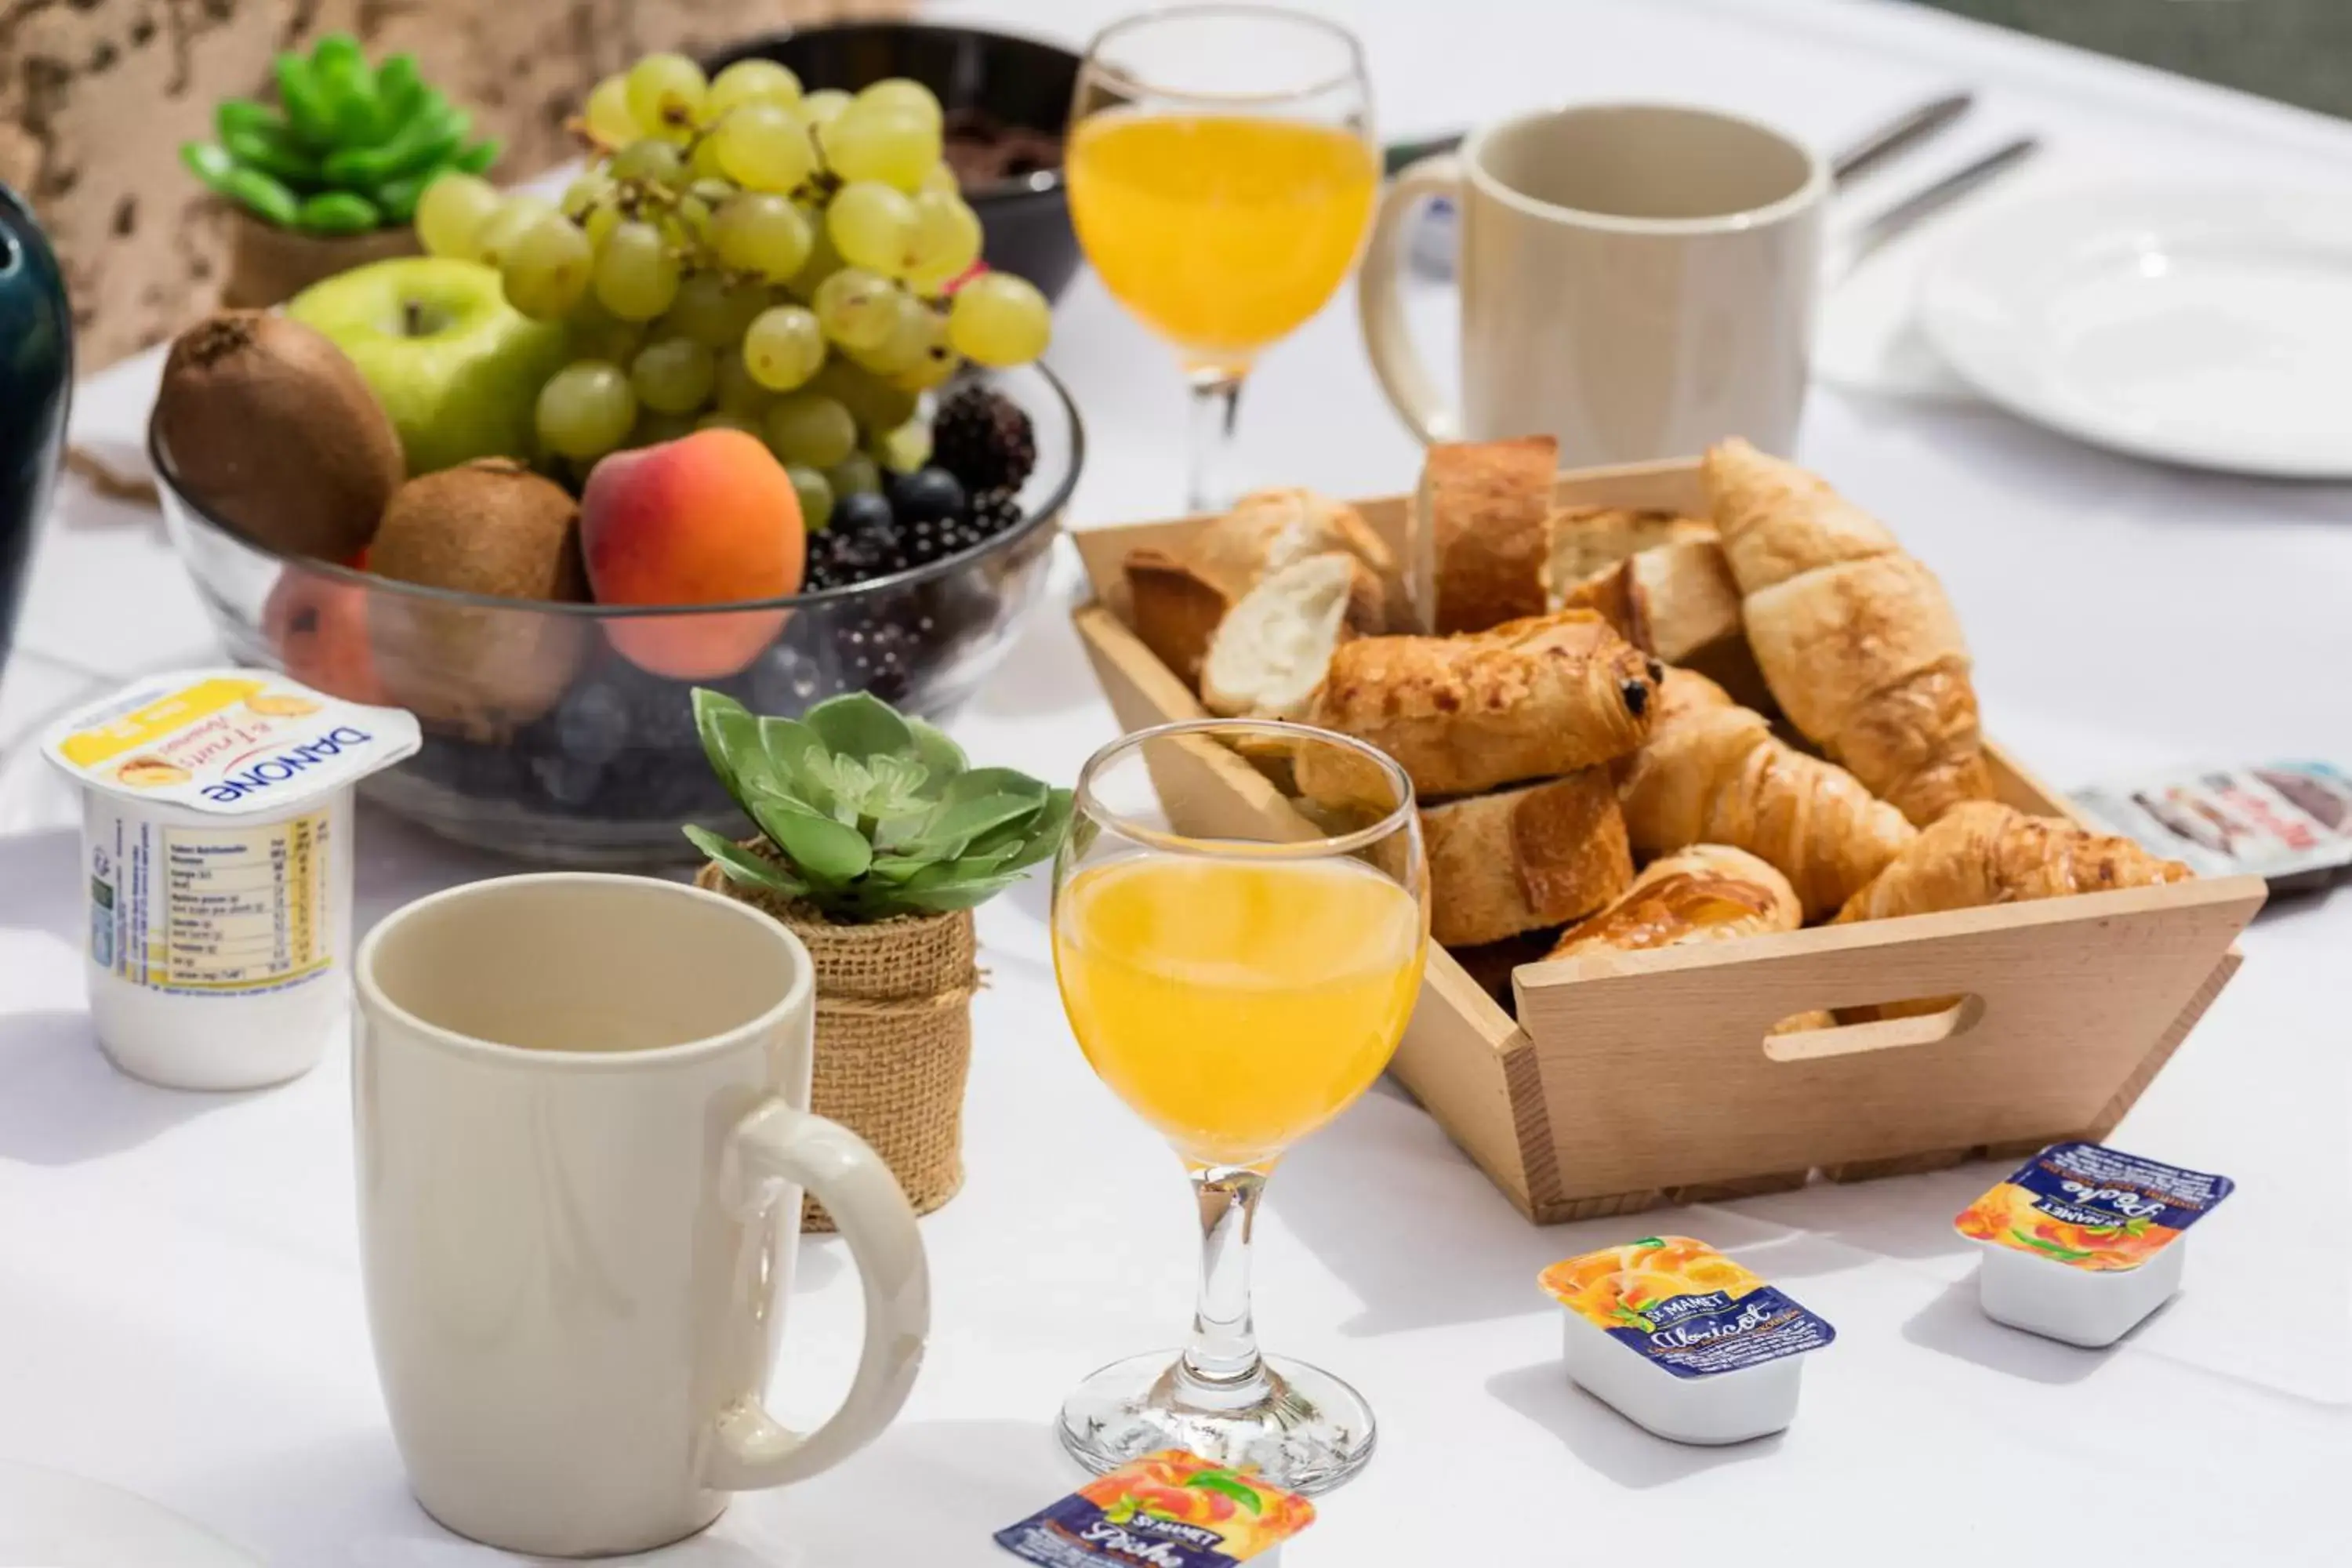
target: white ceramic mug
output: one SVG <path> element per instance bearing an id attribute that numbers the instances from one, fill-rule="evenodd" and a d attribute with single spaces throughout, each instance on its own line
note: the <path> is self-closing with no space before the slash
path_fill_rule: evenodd
<path id="1" fill-rule="evenodd" d="M 1829 171 L 1819 156 L 1775 130 L 1699 108 L 1628 104 L 1587 106 L 1521 115 L 1471 134 L 1458 153 L 1423 160 L 1406 169 L 1384 195 L 1360 279 L 1360 306 L 1367 347 L 1391 402 L 1425 441 L 1554 434 L 1568 467 L 1683 457 L 1737 434 L 1774 453 L 1790 450 L 1801 411 Z M 1410 220 L 1433 197 L 1448 197 L 1459 211 L 1462 409 L 1446 408 L 1405 327 L 1398 282 Z"/>
<path id="2" fill-rule="evenodd" d="M 391 1423 L 417 1500 L 457 1533 L 513 1551 L 574 1557 L 645 1551 L 707 1527 L 735 1491 L 785 1484 L 834 1466 L 879 1434 L 901 1406 L 919 1363 L 929 1322 L 928 1270 L 911 1208 L 882 1160 L 846 1129 L 809 1113 L 814 1008 L 811 961 L 796 936 L 750 906 L 689 887 L 645 878 L 559 873 L 476 882 L 415 901 L 382 921 L 358 950 L 355 1082 L 361 1230 L 370 1323 Z M 863 1279 L 866 1341 L 853 1384 L 838 1413 L 806 1436 L 783 1430 L 761 1407 L 794 1260 L 803 1185 L 835 1218 Z"/>

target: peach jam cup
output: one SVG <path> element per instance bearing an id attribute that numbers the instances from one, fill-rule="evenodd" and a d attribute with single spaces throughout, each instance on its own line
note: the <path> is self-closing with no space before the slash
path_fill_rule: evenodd
<path id="1" fill-rule="evenodd" d="M 2050 1145 L 1956 1216 L 1955 1227 L 1983 1251 L 1979 1278 L 1981 1310 L 1997 1321 L 2088 1349 L 2112 1345 L 2168 1300 L 2179 1286 L 2187 1251 L 2180 1234 L 2234 1190 L 2229 1177 L 2181 1169 L 2079 1140 Z"/>
<path id="2" fill-rule="evenodd" d="M 269 672 L 222 668 L 150 676 L 61 720 L 43 737 L 42 752 L 82 788 L 81 890 L 89 921 L 85 953 L 92 1023 L 100 1048 L 125 1073 L 169 1088 L 219 1090 L 257 1088 L 293 1078 L 314 1065 L 348 1015 L 354 782 L 418 749 L 419 725 L 406 711 L 343 701 Z"/>
<path id="3" fill-rule="evenodd" d="M 1045 1568 L 1229 1568 L 1246 1562 L 1255 1568 L 1278 1568 L 1282 1544 L 1314 1521 L 1316 1509 L 1306 1498 L 1265 1482 L 1251 1468 L 1229 1469 L 1182 1450 L 1169 1449 L 1141 1457 L 1085 1483 L 1077 1491 L 996 1534 L 994 1540 L 1013 1556 Z"/>
<path id="4" fill-rule="evenodd" d="M 1797 1409 L 1803 1356 L 1834 1341 L 1832 1326 L 1704 1242 L 1680 1237 L 1653 1237 L 1555 1263 L 1538 1280 L 1565 1310 L 1564 1361 L 1570 1379 L 1641 1426 L 1664 1438 L 1695 1445 L 1727 1445 L 1778 1432 L 1790 1424 Z"/>

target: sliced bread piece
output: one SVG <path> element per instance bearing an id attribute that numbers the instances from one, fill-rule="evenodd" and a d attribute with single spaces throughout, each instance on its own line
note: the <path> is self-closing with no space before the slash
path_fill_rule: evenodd
<path id="1" fill-rule="evenodd" d="M 1191 689 L 1198 689 L 1203 660 L 1215 629 L 1233 605 L 1231 597 L 1182 560 L 1164 551 L 1150 547 L 1132 550 L 1122 563 L 1129 591 L 1131 626 L 1140 640 Z"/>
<path id="2" fill-rule="evenodd" d="M 1478 631 L 1545 611 L 1545 530 L 1558 464 L 1558 442 L 1550 437 L 1528 437 L 1507 440 L 1433 445 L 1426 457 L 1416 498 L 1409 584 L 1414 616 L 1421 630 L 1441 635 Z"/>
<path id="3" fill-rule="evenodd" d="M 1186 561 L 1197 573 L 1237 600 L 1268 574 L 1312 555 L 1339 552 L 1357 556 L 1379 578 L 1394 578 L 1399 565 L 1386 543 L 1353 507 L 1307 489 L 1265 489 L 1244 496 L 1227 513 L 1203 526 L 1190 542 Z"/>
<path id="4" fill-rule="evenodd" d="M 1357 555 L 1337 551 L 1306 557 L 1270 574 L 1242 597 L 1216 627 L 1201 668 L 1200 689 L 1204 705 L 1219 715 L 1297 720 L 1304 717 L 1339 644 L 1356 636 L 1381 630 L 1386 615 L 1381 582 Z"/>
<path id="5" fill-rule="evenodd" d="M 1547 518 L 1545 576 L 1548 589 L 1557 594 L 1630 556 L 1659 546 L 1697 541 L 1719 542 L 1715 529 L 1707 522 L 1667 511 L 1583 507 L 1557 510 Z"/>
<path id="6" fill-rule="evenodd" d="M 1431 879 L 1432 936 L 1445 947 L 1482 944 L 1583 917 L 1609 904 L 1631 884 L 1633 873 L 1625 831 L 1607 768 L 1595 766 L 1543 784 L 1427 806 L 1421 814 Z"/>

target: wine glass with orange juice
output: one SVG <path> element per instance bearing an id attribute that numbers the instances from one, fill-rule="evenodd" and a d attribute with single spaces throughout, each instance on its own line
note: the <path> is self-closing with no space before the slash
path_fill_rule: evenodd
<path id="1" fill-rule="evenodd" d="M 1115 23 L 1094 37 L 1078 76 L 1064 165 L 1072 216 L 1083 248 L 1112 296 L 1174 347 L 1191 384 L 1194 407 L 1190 501 L 1201 510 L 1230 501 L 1223 474 L 1244 378 L 1260 354 L 1320 310 L 1355 264 L 1373 211 L 1381 169 L 1360 45 L 1340 26 L 1272 6 L 1205 5 L 1156 10 Z"/>
<path id="2" fill-rule="evenodd" d="M 1131 1357 L 1097 1371 L 1065 1404 L 1059 1429 L 1066 1448 L 1098 1473 L 1162 1448 L 1181 1447 L 1223 1465 L 1253 1465 L 1275 1483 L 1311 1494 L 1339 1484 L 1370 1456 L 1374 1421 L 1362 1397 L 1340 1379 L 1307 1364 L 1259 1355 L 1252 1328 L 1248 1247 L 1261 1191 L 1279 1157 L 1361 1095 L 1387 1067 L 1415 1003 L 1428 940 L 1427 873 L 1411 783 L 1391 759 L 1360 742 L 1297 725 L 1202 720 L 1142 731 L 1097 752 L 1079 776 L 1072 832 L 1056 861 L 1052 926 L 1056 974 L 1071 1026 L 1097 1075 L 1173 1146 L 1190 1173 L 1202 1223 L 1203 1267 L 1192 1336 L 1183 1349 Z M 1344 748 L 1370 781 L 1367 805 L 1308 820 L 1244 759 L 1310 747 Z M 1202 787 L 1222 770 L 1240 790 Z"/>

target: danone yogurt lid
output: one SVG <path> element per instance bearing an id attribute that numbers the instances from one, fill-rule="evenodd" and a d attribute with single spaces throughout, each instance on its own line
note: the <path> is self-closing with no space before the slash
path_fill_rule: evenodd
<path id="1" fill-rule="evenodd" d="M 996 1534 L 994 1540 L 1017 1558 L 1049 1568 L 1227 1568 L 1268 1554 L 1315 1521 L 1315 1508 L 1307 1499 L 1273 1485 L 1250 1471 L 1223 1468 L 1182 1450 L 1170 1449 L 1145 1456 L 1086 1483 L 1076 1492 Z"/>
<path id="2" fill-rule="evenodd" d="M 2187 1170 L 2077 1140 L 2051 1145 L 1957 1215 L 1954 1225 L 1960 1234 L 1984 1244 L 2026 1252 L 2085 1271 L 2120 1271 L 2138 1268 L 2228 1195 L 2235 1185 L 2228 1177 Z"/>
<path id="3" fill-rule="evenodd" d="M 1835 1339 L 1834 1328 L 1741 1265 L 1700 1241 L 1682 1237 L 1654 1237 L 1560 1261 L 1543 1270 L 1538 1281 L 1560 1304 L 1676 1378 L 1699 1378 L 1731 1372 L 1825 1347 Z"/>
<path id="4" fill-rule="evenodd" d="M 280 810 L 340 788 L 419 749 L 417 721 L 404 710 L 359 704 L 331 697 L 278 674 L 247 669 L 197 669 L 143 678 L 107 699 L 81 709 L 51 727 L 41 748 L 51 762 L 89 787 L 125 800 L 173 805 L 205 814 L 233 816 Z"/>

